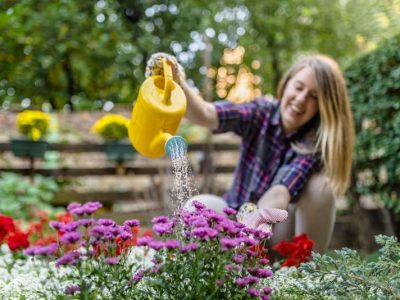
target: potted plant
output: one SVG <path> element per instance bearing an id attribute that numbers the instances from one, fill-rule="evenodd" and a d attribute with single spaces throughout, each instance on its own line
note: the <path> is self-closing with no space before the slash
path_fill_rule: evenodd
<path id="1" fill-rule="evenodd" d="M 125 141 L 128 137 L 128 128 L 130 120 L 122 115 L 114 114 L 107 114 L 95 122 L 91 129 L 92 132 L 99 135 L 103 138 L 104 142 L 104 150 L 110 160 L 120 162 L 127 160 L 134 159 L 135 151 L 131 144 Z"/>
<path id="2" fill-rule="evenodd" d="M 17 139 L 11 139 L 11 150 L 15 156 L 24 157 L 39 158 L 43 158 L 45 153 L 47 149 L 48 143 L 42 139 L 47 132 L 49 128 L 50 122 L 50 115 L 44 112 L 36 110 L 25 110 L 17 115 L 16 124 L 18 130 L 22 137 Z"/>

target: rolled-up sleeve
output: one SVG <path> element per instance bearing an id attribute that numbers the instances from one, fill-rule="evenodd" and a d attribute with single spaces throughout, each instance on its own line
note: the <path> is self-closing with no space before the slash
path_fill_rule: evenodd
<path id="1" fill-rule="evenodd" d="M 281 166 L 278 170 L 273 180 L 271 185 L 282 185 L 286 186 L 290 194 L 291 198 L 291 203 L 296 202 L 300 193 L 308 180 L 313 173 L 320 170 L 321 166 L 320 159 L 318 155 L 313 155 L 298 155 L 289 163 Z"/>
<path id="2" fill-rule="evenodd" d="M 274 105 L 264 97 L 259 97 L 252 101 L 241 104 L 237 104 L 227 101 L 218 101 L 214 103 L 216 109 L 219 122 L 219 127 L 212 132 L 216 133 L 220 133 L 232 131 L 241 136 L 245 136 L 261 127 L 262 123 L 265 119 L 270 117 L 274 107 Z"/>

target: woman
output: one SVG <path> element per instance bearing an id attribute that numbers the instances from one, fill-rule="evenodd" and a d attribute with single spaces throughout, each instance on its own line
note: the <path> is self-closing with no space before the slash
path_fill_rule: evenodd
<path id="1" fill-rule="evenodd" d="M 167 57 L 174 70 L 174 79 L 182 86 L 187 98 L 187 109 L 186 116 L 191 122 L 210 128 L 215 133 L 232 131 L 242 137 L 240 160 L 236 169 L 233 183 L 230 190 L 224 195 L 224 201 L 231 207 L 237 209 L 245 218 L 241 221 L 250 227 L 267 230 L 269 224 L 285 221 L 274 225 L 272 243 L 306 232 L 315 242 L 315 252 L 324 252 L 328 247 L 335 220 L 335 198 L 344 195 L 349 185 L 351 169 L 354 134 L 353 121 L 345 81 L 339 66 L 332 58 L 324 55 L 313 55 L 302 58 L 291 67 L 280 81 L 276 102 L 262 97 L 240 105 L 225 101 L 210 103 L 206 102 L 188 86 L 185 80 L 185 75 L 182 68 L 173 57 L 163 54 L 154 54 L 148 63 L 149 69 L 163 57 Z M 213 196 L 194 197 L 212 206 L 222 204 Z M 254 211 L 248 212 L 249 203 L 257 204 L 249 207 Z"/>

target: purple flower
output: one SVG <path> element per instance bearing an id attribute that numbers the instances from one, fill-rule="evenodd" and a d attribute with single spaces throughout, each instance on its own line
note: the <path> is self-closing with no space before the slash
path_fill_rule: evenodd
<path id="1" fill-rule="evenodd" d="M 49 223 L 50 227 L 51 227 L 56 230 L 60 230 L 63 226 L 65 224 L 58 221 L 50 221 Z"/>
<path id="2" fill-rule="evenodd" d="M 255 240 L 248 237 L 242 237 L 238 239 L 238 242 L 243 243 L 247 246 L 254 246 L 258 244 Z"/>
<path id="3" fill-rule="evenodd" d="M 45 246 L 33 246 L 28 248 L 24 250 L 24 254 L 27 255 L 53 255 L 58 249 L 58 245 L 57 243 L 53 243 Z"/>
<path id="4" fill-rule="evenodd" d="M 112 227 L 109 228 L 109 232 L 111 232 L 114 236 L 118 236 L 120 233 L 125 232 L 126 232 L 123 227 L 116 225 L 118 226 Z"/>
<path id="5" fill-rule="evenodd" d="M 88 215 L 92 214 L 103 206 L 100 202 L 88 202 L 83 205 L 83 207 L 84 213 Z"/>
<path id="6" fill-rule="evenodd" d="M 104 233 L 104 239 L 106 240 L 110 240 L 110 241 L 114 239 L 114 234 L 112 232 L 108 231 Z"/>
<path id="7" fill-rule="evenodd" d="M 256 268 L 254 271 L 254 275 L 255 275 L 260 278 L 267 278 L 272 276 L 273 274 L 271 270 L 267 269 Z"/>
<path id="8" fill-rule="evenodd" d="M 217 279 L 215 282 L 217 286 L 222 286 L 224 284 L 224 280 L 222 279 Z"/>
<path id="9" fill-rule="evenodd" d="M 224 266 L 224 269 L 229 272 L 234 271 L 238 271 L 242 268 L 240 266 L 232 264 L 228 264 Z M 240 280 L 241 280 L 241 278 L 237 279 Z"/>
<path id="10" fill-rule="evenodd" d="M 32 256 L 37 255 L 36 252 L 37 246 L 31 246 L 31 247 L 24 249 L 23 252 L 25 255 Z"/>
<path id="11" fill-rule="evenodd" d="M 254 297 L 258 297 L 260 296 L 260 292 L 256 289 L 254 288 L 250 288 L 245 291 L 250 295 Z"/>
<path id="12" fill-rule="evenodd" d="M 107 227 L 110 226 L 115 226 L 116 224 L 116 222 L 114 220 L 110 219 L 99 219 L 97 222 L 98 225 L 102 225 Z"/>
<path id="13" fill-rule="evenodd" d="M 209 211 L 205 214 L 207 218 L 211 221 L 217 221 L 215 222 L 219 223 L 223 221 L 226 220 L 226 217 L 212 210 Z"/>
<path id="14" fill-rule="evenodd" d="M 142 237 L 137 240 L 137 245 L 140 246 L 147 246 L 152 240 L 153 242 L 153 238 L 152 237 L 144 236 L 146 237 Z"/>
<path id="15" fill-rule="evenodd" d="M 220 242 L 221 245 L 224 251 L 225 250 L 230 249 L 236 247 L 238 245 L 238 241 L 235 239 L 226 238 L 222 238 Z"/>
<path id="16" fill-rule="evenodd" d="M 263 289 L 262 289 L 265 294 L 268 295 L 272 292 L 272 289 L 269 287 L 263 287 Z"/>
<path id="17" fill-rule="evenodd" d="M 136 227 L 140 226 L 140 221 L 135 219 L 132 219 L 124 221 L 123 225 L 124 224 L 126 226 L 131 227 L 129 228 Z"/>
<path id="18" fill-rule="evenodd" d="M 177 240 L 173 240 L 173 239 L 171 240 L 167 240 L 165 243 L 165 247 L 168 249 L 172 249 L 179 248 L 180 246 L 180 242 Z"/>
<path id="19" fill-rule="evenodd" d="M 236 284 L 242 287 L 245 287 L 243 286 L 254 284 L 259 282 L 259 279 L 253 276 L 247 276 L 243 278 L 237 278 L 235 281 Z"/>
<path id="20" fill-rule="evenodd" d="M 58 259 L 57 259 L 55 264 L 58 267 L 62 265 L 72 265 L 76 263 L 78 259 L 81 255 L 79 252 L 75 251 L 72 251 L 67 253 Z"/>
<path id="21" fill-rule="evenodd" d="M 222 232 L 226 232 L 233 235 L 237 235 L 239 233 L 240 229 L 235 227 L 232 222 L 228 220 L 225 220 L 221 222 L 216 226 L 216 229 Z"/>
<path id="22" fill-rule="evenodd" d="M 217 237 L 219 232 L 218 231 L 218 230 L 211 228 L 207 230 L 207 235 L 209 238 L 213 238 Z"/>
<path id="23" fill-rule="evenodd" d="M 232 258 L 235 263 L 241 263 L 245 260 L 245 256 L 236 254 L 237 255 L 232 256 L 234 257 Z"/>
<path id="24" fill-rule="evenodd" d="M 154 217 L 152 220 L 153 225 L 154 224 L 163 223 L 168 223 L 170 221 L 168 217 L 164 216 L 156 216 L 158 217 Z"/>
<path id="25" fill-rule="evenodd" d="M 151 269 L 150 273 L 158 273 L 161 269 L 162 265 L 161 264 L 157 264 Z"/>
<path id="26" fill-rule="evenodd" d="M 180 251 L 182 253 L 186 253 L 192 251 L 196 251 L 198 249 L 199 245 L 196 243 L 189 243 L 189 244 L 181 246 Z"/>
<path id="27" fill-rule="evenodd" d="M 257 277 L 253 276 L 249 275 L 251 276 L 247 276 L 243 279 L 247 280 L 250 285 L 253 284 L 255 284 L 259 282 L 259 279 Z"/>
<path id="28" fill-rule="evenodd" d="M 193 229 L 191 233 L 192 233 L 192 235 L 197 237 L 202 238 L 208 237 L 208 232 L 210 228 L 208 227 L 199 227 L 194 229 Z"/>
<path id="29" fill-rule="evenodd" d="M 262 239 L 270 238 L 272 236 L 272 232 L 266 232 L 259 230 L 255 230 L 254 235 L 255 238 L 259 240 L 264 240 Z"/>
<path id="30" fill-rule="evenodd" d="M 145 273 L 143 269 L 142 269 L 138 271 L 137 271 L 132 278 L 133 281 L 137 283 L 138 282 L 143 278 L 144 274 Z"/>
<path id="31" fill-rule="evenodd" d="M 82 205 L 81 204 L 76 202 L 74 202 L 70 203 L 67 207 L 67 209 L 70 213 L 71 211 L 72 210 L 73 210 L 77 208 L 80 208 Z"/>
<path id="32" fill-rule="evenodd" d="M 113 265 L 114 265 L 118 264 L 119 260 L 119 258 L 117 257 L 109 257 L 104 260 L 106 264 Z"/>
<path id="33" fill-rule="evenodd" d="M 212 228 L 208 227 L 200 227 L 192 230 L 192 235 L 201 238 L 201 239 L 214 238 L 218 236 L 218 231 Z"/>
<path id="34" fill-rule="evenodd" d="M 206 208 L 206 206 L 202 203 L 196 200 L 195 199 L 192 203 L 192 207 L 193 206 L 198 210 L 202 210 Z"/>
<path id="35" fill-rule="evenodd" d="M 203 218 L 199 217 L 198 217 L 194 218 L 195 219 L 188 221 L 191 223 L 187 225 L 190 225 L 196 227 L 208 227 L 208 225 L 209 225 L 207 220 Z"/>
<path id="36" fill-rule="evenodd" d="M 72 221 L 72 222 L 65 224 L 61 227 L 61 231 L 66 232 L 74 232 L 80 225 L 79 221 Z"/>
<path id="37" fill-rule="evenodd" d="M 81 219 L 77 221 L 81 226 L 88 227 L 94 224 L 96 222 L 92 219 Z"/>
<path id="38" fill-rule="evenodd" d="M 82 236 L 81 233 L 77 232 L 67 232 L 61 237 L 60 241 L 64 244 L 71 244 L 76 242 L 80 240 Z"/>
<path id="39" fill-rule="evenodd" d="M 154 231 L 160 235 L 164 234 L 168 234 L 172 233 L 173 228 L 172 227 L 172 223 L 170 222 L 168 223 L 156 223 L 153 227 L 153 231 Z"/>
<path id="40" fill-rule="evenodd" d="M 229 216 L 231 215 L 235 215 L 237 212 L 237 211 L 231 208 L 227 207 L 223 209 L 223 212 Z"/>
<path id="41" fill-rule="evenodd" d="M 122 232 L 117 236 L 120 238 L 124 241 L 128 240 L 133 238 L 132 234 L 131 234 L 128 232 L 124 231 Z"/>
<path id="42" fill-rule="evenodd" d="M 148 245 L 149 247 L 157 251 L 158 251 L 163 248 L 164 248 L 165 244 L 163 242 L 155 240 L 153 240 L 148 243 Z"/>
<path id="43" fill-rule="evenodd" d="M 78 286 L 80 285 L 75 285 L 73 286 L 67 287 L 65 291 L 65 294 L 70 295 L 74 295 L 76 293 L 81 291 L 80 287 Z"/>
<path id="44" fill-rule="evenodd" d="M 269 264 L 270 261 L 266 258 L 263 258 L 259 260 L 259 262 L 261 265 L 265 265 Z"/>
<path id="45" fill-rule="evenodd" d="M 98 239 L 104 237 L 107 232 L 108 232 L 109 228 L 105 226 L 101 225 L 97 225 L 93 227 L 90 232 L 91 237 L 98 238 Z"/>
<path id="46" fill-rule="evenodd" d="M 263 300 L 272 300 L 272 298 L 268 295 L 264 294 L 260 294 L 260 298 Z"/>

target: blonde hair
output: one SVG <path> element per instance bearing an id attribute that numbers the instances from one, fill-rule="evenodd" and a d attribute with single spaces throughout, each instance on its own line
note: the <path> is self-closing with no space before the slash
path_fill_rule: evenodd
<path id="1" fill-rule="evenodd" d="M 278 99 L 282 99 L 283 94 L 287 84 L 292 77 L 303 68 L 309 67 L 314 71 L 317 81 L 319 113 L 317 117 L 319 120 L 315 126 L 317 126 L 309 132 L 314 134 L 313 148 L 312 151 L 317 151 L 321 153 L 324 172 L 333 191 L 336 196 L 344 195 L 347 190 L 350 183 L 352 162 L 354 135 L 354 127 L 352 114 L 348 95 L 345 80 L 338 64 L 331 58 L 327 56 L 318 54 L 307 56 L 302 58 L 288 70 L 281 80 L 279 84 L 277 93 Z M 297 152 L 305 149 L 295 145 L 293 147 Z"/>

